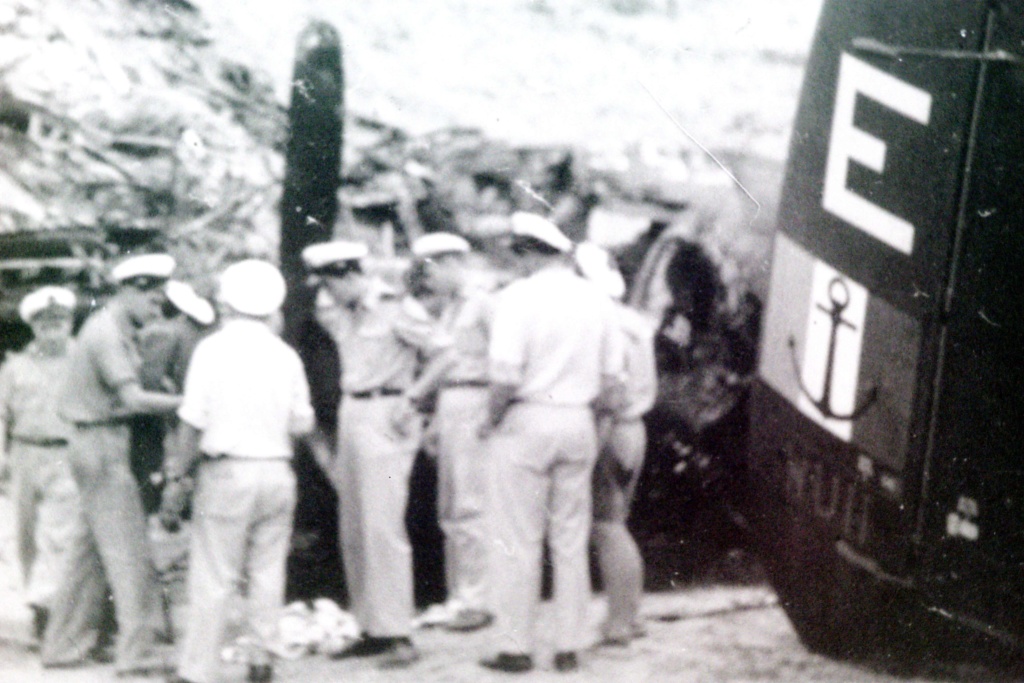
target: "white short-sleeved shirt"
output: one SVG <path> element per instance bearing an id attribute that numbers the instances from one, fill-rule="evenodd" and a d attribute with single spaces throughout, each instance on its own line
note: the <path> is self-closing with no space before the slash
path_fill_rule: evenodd
<path id="1" fill-rule="evenodd" d="M 441 328 L 450 336 L 455 359 L 454 364 L 445 377 L 448 382 L 486 382 L 488 378 L 488 359 L 491 317 L 493 313 L 493 293 L 482 290 L 472 290 L 462 294 L 447 306 L 441 317 Z"/>
<path id="2" fill-rule="evenodd" d="M 524 401 L 554 405 L 583 406 L 591 404 L 610 380 L 621 381 L 623 368 L 622 336 L 618 328 L 612 301 L 566 266 L 559 264 L 544 268 L 530 276 L 512 283 L 498 295 L 493 317 L 489 354 L 491 382 L 517 386 L 516 398 Z"/>
<path id="3" fill-rule="evenodd" d="M 299 356 L 264 324 L 255 320 L 238 319 L 227 321 L 224 328 L 198 343 L 186 376 L 183 402 L 178 411 L 180 419 L 201 431 L 200 448 L 204 454 L 260 458 L 292 456 L 291 437 L 308 433 L 313 429 L 314 417 L 306 375 Z"/>
<path id="4" fill-rule="evenodd" d="M 320 323 L 331 335 L 338 346 L 343 367 L 341 386 L 342 392 L 351 393 L 387 388 L 405 390 L 412 384 L 420 365 L 421 356 L 430 357 L 451 345 L 450 336 L 441 334 L 437 325 L 420 303 L 410 297 L 400 297 L 383 282 L 371 279 L 365 296 L 353 309 L 337 306 L 327 294 L 318 301 L 317 316 Z"/>
<path id="5" fill-rule="evenodd" d="M 618 420 L 627 420 L 640 418 L 653 407 L 657 393 L 657 375 L 654 348 L 655 327 L 637 311 L 624 305 L 618 305 L 617 313 L 624 340 L 625 365 L 624 384 L 624 405 L 615 413 Z"/>
<path id="6" fill-rule="evenodd" d="M 54 356 L 43 354 L 33 341 L 22 353 L 10 353 L 0 369 L 0 429 L 5 428 L 10 436 L 32 439 L 56 439 L 68 437 L 71 426 L 57 415 L 57 404 L 62 386 L 68 372 L 69 358 L 67 353 Z"/>

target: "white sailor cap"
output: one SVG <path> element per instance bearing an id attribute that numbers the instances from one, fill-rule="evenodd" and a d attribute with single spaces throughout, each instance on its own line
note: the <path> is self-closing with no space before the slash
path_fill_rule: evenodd
<path id="1" fill-rule="evenodd" d="M 19 304 L 19 314 L 23 321 L 29 322 L 40 313 L 52 308 L 64 309 L 69 314 L 74 310 L 77 300 L 76 296 L 70 289 L 56 286 L 45 286 L 25 296 Z"/>
<path id="2" fill-rule="evenodd" d="M 595 244 L 589 242 L 585 242 L 576 246 L 575 253 L 575 261 L 582 276 L 594 284 L 603 292 L 612 298 L 617 300 L 622 298 L 625 293 L 625 282 L 619 270 L 613 266 L 610 255 L 606 250 Z"/>
<path id="3" fill-rule="evenodd" d="M 255 259 L 250 259 L 230 265 L 220 276 L 218 297 L 220 301 L 239 313 L 250 316 L 261 317 L 269 316 L 280 308 L 286 294 L 286 283 L 280 271 L 273 265 L 266 261 Z"/>
<path id="4" fill-rule="evenodd" d="M 470 252 L 471 246 L 467 240 L 456 234 L 445 232 L 436 232 L 423 235 L 414 241 L 410 249 L 416 258 L 426 258 L 443 254 L 457 254 Z"/>
<path id="5" fill-rule="evenodd" d="M 567 253 L 571 251 L 573 243 L 554 223 L 536 214 L 525 212 L 514 212 L 511 217 L 511 229 L 513 235 L 532 238 L 545 244 L 560 252 Z"/>
<path id="6" fill-rule="evenodd" d="M 116 283 L 123 283 L 130 280 L 141 279 L 159 281 L 168 280 L 176 265 L 176 261 L 169 254 L 161 253 L 153 253 L 127 257 L 112 269 L 111 276 Z"/>
<path id="7" fill-rule="evenodd" d="M 307 267 L 312 271 L 320 270 L 338 264 L 344 264 L 350 262 L 358 262 L 368 255 L 369 251 L 366 244 L 359 242 L 343 240 L 314 244 L 307 247 L 302 251 L 302 258 Z"/>
<path id="8" fill-rule="evenodd" d="M 174 307 L 196 322 L 204 326 L 212 324 L 215 318 L 215 313 L 211 304 L 205 299 L 199 296 L 189 284 L 176 280 L 169 280 L 166 285 L 165 290 L 167 298 Z"/>

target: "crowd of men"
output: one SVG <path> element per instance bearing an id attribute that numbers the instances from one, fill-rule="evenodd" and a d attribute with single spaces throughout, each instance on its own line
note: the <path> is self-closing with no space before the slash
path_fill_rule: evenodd
<path id="1" fill-rule="evenodd" d="M 413 461 L 421 448 L 437 457 L 439 522 L 444 534 L 448 602 L 433 609 L 453 632 L 492 627 L 495 647 L 481 666 L 514 674 L 534 669 L 534 619 L 541 592 L 542 551 L 546 540 L 552 560 L 556 671 L 577 670 L 590 592 L 588 545 L 593 540 L 609 603 L 601 644 L 619 647 L 644 634 L 637 619 L 642 583 L 641 559 L 625 523 L 646 447 L 642 417 L 655 400 L 654 327 L 622 304 L 623 280 L 606 252 L 590 244 L 575 244 L 545 217 L 517 212 L 510 221 L 515 278 L 497 292 L 475 286 L 467 275 L 471 244 L 452 233 L 430 233 L 411 245 L 421 286 L 400 292 L 366 271 L 368 247 L 359 242 L 335 241 L 309 246 L 302 254 L 310 285 L 318 288 L 315 317 L 335 341 L 343 368 L 336 444 L 316 431 L 307 374 L 299 355 L 279 337 L 285 282 L 275 265 L 254 258 L 229 265 L 220 275 L 215 308 L 173 277 L 175 261 L 165 253 L 128 257 L 111 271 L 117 293 L 71 337 L 75 295 L 62 287 L 46 287 L 24 298 L 19 312 L 35 333 L 31 344 L 0 367 L 0 450 L 14 475 L 20 555 L 45 667 L 69 667 L 111 657 L 118 675 L 169 673 L 174 683 L 208 683 L 217 680 L 230 603 L 244 577 L 248 636 L 248 681 L 271 682 L 297 491 L 290 459 L 301 439 L 338 491 L 341 552 L 351 611 L 364 634 L 338 657 L 375 657 L 382 668 L 407 667 L 422 657 L 412 641 L 414 617 L 412 555 L 404 521 Z M 176 529 L 191 509 L 187 613 L 173 668 L 167 666 L 170 631 L 147 544 L 147 515 L 156 509 L 164 526 Z M 157 416 L 164 486 L 158 502 L 147 504 L 131 463 L 131 430 L 142 416 Z M 110 595 L 117 634 L 113 654 L 104 646 Z"/>

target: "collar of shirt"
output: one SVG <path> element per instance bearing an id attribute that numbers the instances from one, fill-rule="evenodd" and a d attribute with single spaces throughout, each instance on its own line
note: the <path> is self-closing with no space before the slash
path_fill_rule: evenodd
<path id="1" fill-rule="evenodd" d="M 233 318 L 226 321 L 221 329 L 242 332 L 247 334 L 254 333 L 265 333 L 274 334 L 267 324 L 259 320 L 244 318 Z"/>
<path id="2" fill-rule="evenodd" d="M 105 313 L 111 317 L 118 329 L 125 339 L 137 344 L 140 335 L 144 327 L 138 327 L 133 323 L 124 307 L 117 299 L 113 299 L 104 307 L 97 312 L 97 314 Z"/>
<path id="3" fill-rule="evenodd" d="M 539 268 L 539 269 L 526 277 L 531 278 L 563 277 L 567 275 L 575 277 L 575 273 L 572 267 L 560 260 L 556 260 Z"/>
<path id="4" fill-rule="evenodd" d="M 44 359 L 51 358 L 59 358 L 67 356 L 73 340 L 68 339 L 63 353 L 46 353 L 36 341 L 32 341 L 27 345 L 23 351 L 24 355 L 34 358 Z"/>

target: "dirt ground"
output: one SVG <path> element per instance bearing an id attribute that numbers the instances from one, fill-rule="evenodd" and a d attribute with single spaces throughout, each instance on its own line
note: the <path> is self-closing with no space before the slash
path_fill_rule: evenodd
<path id="1" fill-rule="evenodd" d="M 580 671 L 564 675 L 551 670 L 550 615 L 544 606 L 538 628 L 538 668 L 517 680 L 548 681 L 706 683 L 710 681 L 860 683 L 947 681 L 979 683 L 996 680 L 994 674 L 982 668 L 969 666 L 931 667 L 925 675 L 900 674 L 834 661 L 809 653 L 799 641 L 770 588 L 763 585 L 727 585 L 710 583 L 645 594 L 641 615 L 648 635 L 626 648 L 588 650 L 582 654 Z M 453 634 L 441 630 L 421 629 L 413 636 L 423 658 L 408 670 L 382 672 L 369 660 L 333 661 L 317 654 L 277 664 L 275 680 L 281 683 L 326 683 L 341 680 L 356 683 L 387 681 L 396 683 L 489 682 L 516 678 L 484 670 L 476 662 L 498 646 L 488 630 L 470 634 Z M 18 573 L 15 569 L 10 499 L 0 494 L 0 683 L 102 683 L 116 679 L 111 665 L 66 670 L 43 670 L 30 644 L 29 615 L 21 597 Z M 585 632 L 594 643 L 605 606 L 601 595 L 594 596 Z M 244 681 L 246 671 L 237 665 L 226 664 L 222 681 Z"/>
<path id="2" fill-rule="evenodd" d="M 932 678 L 903 678 L 811 655 L 801 646 L 769 588 L 714 586 L 647 595 L 643 610 L 648 635 L 628 648 L 591 650 L 583 654 L 581 670 L 568 676 L 550 670 L 550 648 L 542 648 L 537 670 L 518 678 L 525 681 L 665 682 L 750 681 L 810 681 L 834 683 L 880 683 L 886 681 L 926 681 Z M 509 680 L 510 676 L 486 671 L 475 662 L 490 653 L 491 639 L 487 632 L 459 636 L 441 631 L 420 631 L 414 638 L 424 657 L 408 670 L 381 672 L 369 661 L 333 661 L 317 655 L 278 664 L 275 681 L 308 683 L 392 681 L 398 683 L 483 682 Z M 97 683 L 114 679 L 111 666 L 100 666 L 64 671 L 42 671 L 36 656 L 21 645 L 0 643 L 0 683 Z M 244 680 L 244 670 L 236 665 L 226 665 L 223 680 Z M 595 598 L 589 629 L 595 632 L 604 604 Z"/>

